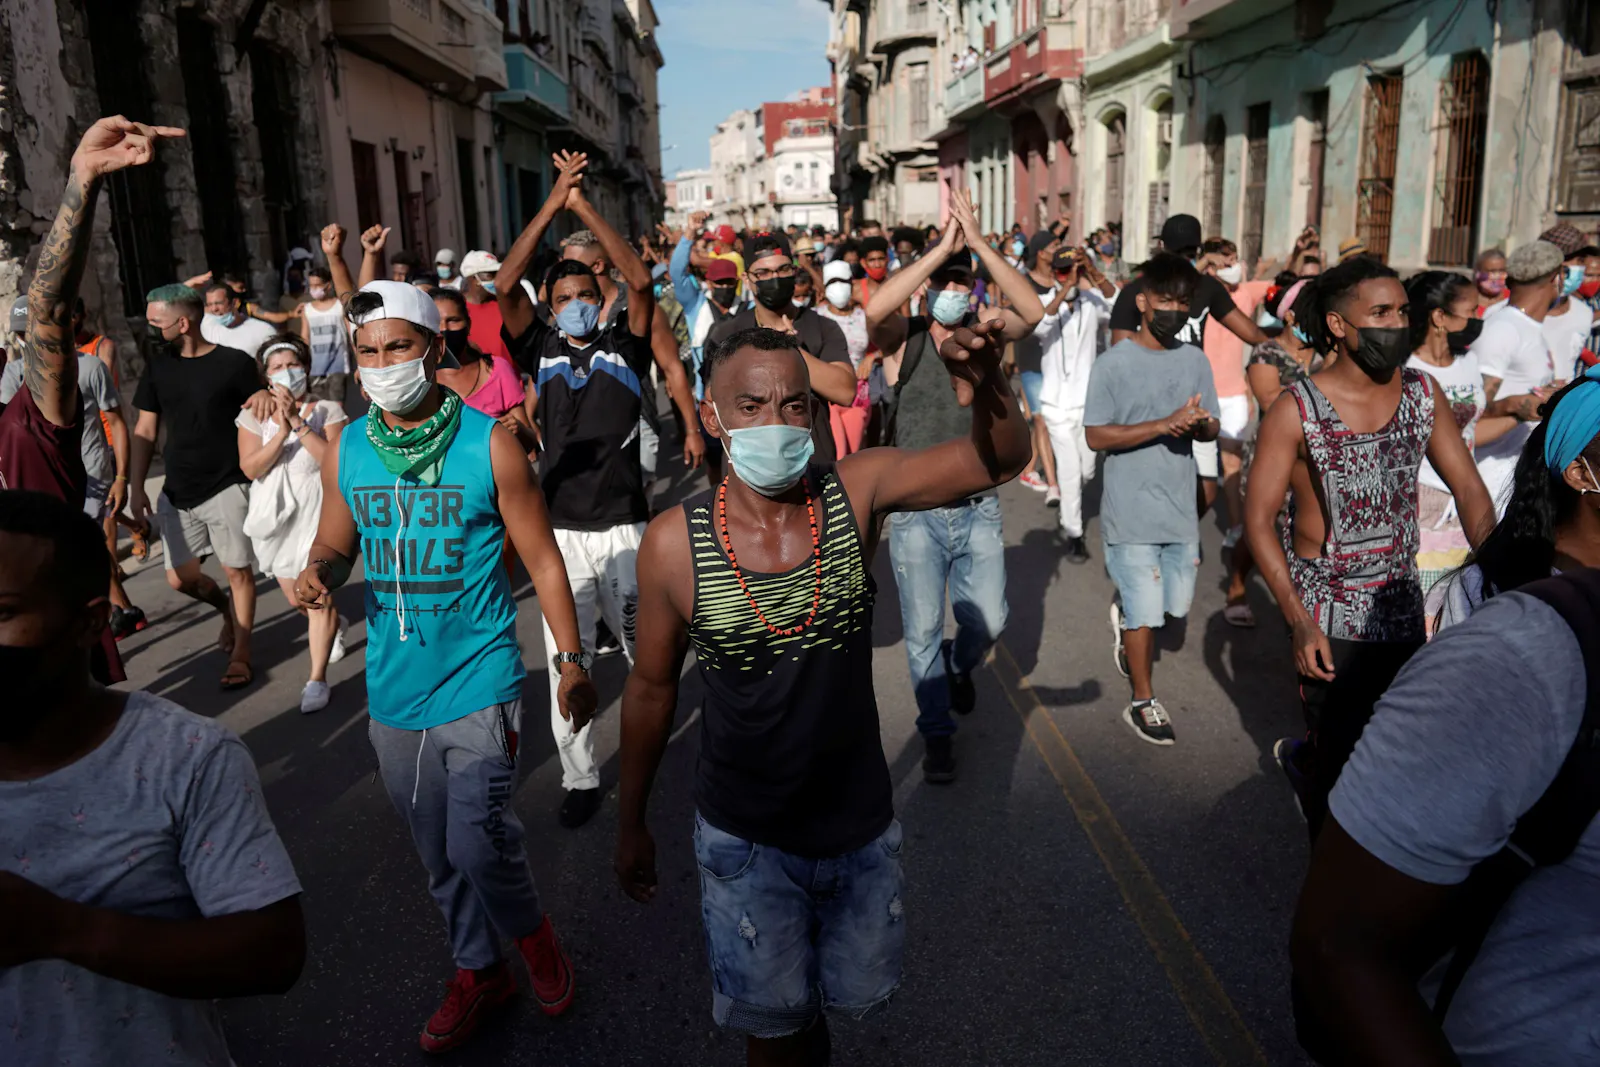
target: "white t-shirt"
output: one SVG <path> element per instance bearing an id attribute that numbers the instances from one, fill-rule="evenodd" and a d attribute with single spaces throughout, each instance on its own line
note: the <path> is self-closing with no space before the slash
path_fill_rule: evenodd
<path id="1" fill-rule="evenodd" d="M 1559 314 L 1551 312 L 1540 326 L 1549 346 L 1557 373 L 1563 376 L 1575 376 L 1585 368 L 1578 367 L 1578 355 L 1587 344 L 1595 313 L 1581 298 L 1574 296 L 1569 298 L 1567 310 Z"/>
<path id="2" fill-rule="evenodd" d="M 1486 406 L 1486 396 L 1483 384 L 1483 375 L 1477 355 L 1470 350 L 1445 367 L 1437 366 L 1412 355 L 1406 365 L 1424 372 L 1439 383 L 1470 454 L 1474 448 L 1476 424 Z M 1448 492 L 1448 487 L 1425 457 L 1418 474 L 1421 483 L 1439 491 Z"/>
<path id="3" fill-rule="evenodd" d="M 227 327 L 219 325 L 208 315 L 202 323 L 201 332 L 205 340 L 217 345 L 234 348 L 256 358 L 262 345 L 279 335 L 277 327 L 262 320 L 246 317 L 236 326 Z"/>
<path id="4" fill-rule="evenodd" d="M 1541 326 L 1520 309 L 1509 305 L 1484 320 L 1484 330 L 1469 350 L 1478 360 L 1483 376 L 1501 379 L 1496 399 L 1526 394 L 1538 387 L 1547 385 L 1555 378 L 1555 365 L 1548 342 Z M 1480 474 L 1496 506 L 1497 514 L 1501 514 L 1507 501 L 1516 460 L 1533 427 L 1532 423 L 1522 422 L 1501 437 L 1477 449 L 1477 461 Z"/>

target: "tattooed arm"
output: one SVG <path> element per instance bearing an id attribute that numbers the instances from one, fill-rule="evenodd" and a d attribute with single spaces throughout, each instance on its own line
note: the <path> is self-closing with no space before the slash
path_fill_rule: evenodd
<path id="1" fill-rule="evenodd" d="M 40 411 L 55 425 L 67 426 L 78 418 L 76 352 L 71 329 L 71 315 L 89 248 L 93 213 L 101 177 L 114 171 L 148 162 L 154 155 L 158 140 L 184 135 L 180 129 L 147 126 L 118 116 L 98 120 L 84 135 L 73 156 L 67 183 L 55 221 L 43 244 L 28 294 L 28 326 L 22 351 L 24 381 Z"/>

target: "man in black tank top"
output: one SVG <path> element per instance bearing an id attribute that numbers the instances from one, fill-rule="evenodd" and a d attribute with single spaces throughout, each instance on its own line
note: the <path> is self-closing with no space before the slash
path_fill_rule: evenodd
<path id="1" fill-rule="evenodd" d="M 925 743 L 924 778 L 932 784 L 955 780 L 953 710 L 965 715 L 975 708 L 975 690 L 970 676 L 1006 625 L 1005 567 L 999 499 L 991 490 L 948 501 L 946 506 L 923 512 L 904 511 L 891 516 L 890 550 L 897 581 L 907 657 L 918 710 L 917 727 Z M 1003 339 L 1022 342 L 1045 315 L 1035 286 L 979 238 L 972 242 L 993 281 L 1010 301 L 1010 308 L 970 307 L 974 276 L 960 225 L 951 225 L 935 248 L 882 283 L 865 310 L 873 342 L 885 353 L 904 349 L 895 396 L 896 445 L 919 450 L 962 433 L 972 419 L 952 394 L 935 354 L 950 333 L 980 320 L 1000 320 Z M 899 310 L 925 281 L 928 286 L 923 315 L 905 317 Z M 957 625 L 953 641 L 944 641 L 947 593 Z M 958 195 L 951 205 L 958 218 L 971 209 Z M 975 219 L 967 232 L 977 233 Z"/>
<path id="2" fill-rule="evenodd" d="M 906 917 L 900 863 L 901 836 L 880 736 L 871 669 L 872 554 L 883 518 L 891 512 L 930 508 L 984 491 L 1018 474 L 1030 455 L 1026 425 L 998 365 L 999 322 L 957 331 L 940 352 L 970 409 L 968 435 L 918 451 L 872 448 L 830 464 L 812 463 L 808 368 L 793 335 L 759 327 L 735 333 L 709 354 L 709 386 L 700 416 L 728 449 L 731 471 L 719 486 L 652 521 L 640 547 L 636 659 L 623 696 L 618 873 L 627 893 L 644 902 L 656 895 L 655 845 L 644 820 L 648 794 L 671 729 L 683 656 L 692 642 L 704 691 L 697 770 L 695 846 L 714 985 L 713 1014 L 719 1024 L 748 1034 L 750 1064 L 827 1063 L 829 1043 L 823 1004 L 860 1019 L 883 1006 L 899 983 Z"/>

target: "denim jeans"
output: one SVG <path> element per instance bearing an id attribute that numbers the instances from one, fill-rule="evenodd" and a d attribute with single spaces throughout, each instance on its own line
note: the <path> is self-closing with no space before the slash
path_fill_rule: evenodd
<path id="1" fill-rule="evenodd" d="M 890 553 L 898 585 L 905 645 L 918 712 L 917 728 L 924 737 L 950 736 L 957 730 L 951 714 L 946 665 L 941 654 L 947 589 L 956 624 L 950 668 L 961 674 L 973 670 L 1005 627 L 1008 611 L 1005 596 L 1005 567 L 999 498 L 987 496 L 928 511 L 895 513 L 890 516 Z"/>
<path id="2" fill-rule="evenodd" d="M 899 821 L 892 821 L 879 838 L 852 852 L 828 858 L 801 857 L 743 839 L 714 827 L 697 813 L 694 840 L 702 894 L 702 917 L 713 978 L 713 1016 L 717 1025 L 766 1039 L 803 1031 L 825 1009 L 860 1020 L 881 1011 L 900 984 L 905 933 L 901 855 L 903 835 Z"/>

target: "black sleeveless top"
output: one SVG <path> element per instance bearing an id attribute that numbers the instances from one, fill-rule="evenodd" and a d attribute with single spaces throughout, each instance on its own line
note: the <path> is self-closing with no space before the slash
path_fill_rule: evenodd
<path id="1" fill-rule="evenodd" d="M 812 624 L 796 635 L 771 634 L 745 596 L 721 542 L 715 491 L 703 492 L 685 503 L 694 574 L 694 603 L 689 631 L 705 693 L 696 780 L 696 805 L 709 824 L 736 836 L 808 858 L 831 857 L 859 849 L 883 834 L 892 819 L 892 789 L 881 740 L 873 683 L 871 625 L 875 587 L 866 569 L 861 540 L 846 493 L 833 470 L 814 467 L 807 474 L 817 509 L 823 577 L 820 604 Z M 800 566 L 780 575 L 743 571 L 751 593 L 774 628 L 787 629 L 806 620 L 815 590 L 815 567 L 809 554 Z"/>

